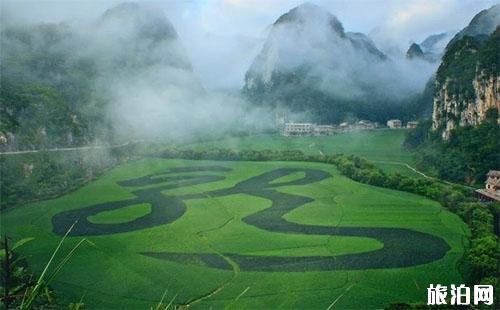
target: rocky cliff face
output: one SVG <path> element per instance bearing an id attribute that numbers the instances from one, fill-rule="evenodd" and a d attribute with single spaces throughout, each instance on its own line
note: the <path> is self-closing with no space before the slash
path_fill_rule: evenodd
<path id="1" fill-rule="evenodd" d="M 475 126 L 481 123 L 486 117 L 488 110 L 495 109 L 500 110 L 500 61 L 498 55 L 500 55 L 500 28 L 498 24 L 500 19 L 496 18 L 497 28 L 493 33 L 479 33 L 473 36 L 466 35 L 461 38 L 455 37 L 448 45 L 441 64 L 436 75 L 436 79 L 433 112 L 433 130 L 439 132 L 444 139 L 448 138 L 451 131 L 459 126 Z M 490 18 L 494 12 L 498 12 L 498 6 L 494 6 L 488 11 L 482 11 L 472 20 L 471 24 L 488 24 L 492 21 L 484 22 L 481 18 Z M 466 32 L 462 31 L 458 34 Z"/>
<path id="2" fill-rule="evenodd" d="M 442 85 L 438 84 L 434 99 L 433 118 L 433 130 L 440 130 L 443 138 L 448 139 L 450 132 L 458 126 L 465 126 L 469 125 L 474 126 L 480 124 L 486 117 L 487 110 L 494 109 L 500 110 L 500 77 L 489 75 L 483 70 L 476 74 L 472 82 L 474 91 L 474 95 L 471 99 L 457 94 L 450 90 L 450 85 L 454 82 L 450 78 Z"/>

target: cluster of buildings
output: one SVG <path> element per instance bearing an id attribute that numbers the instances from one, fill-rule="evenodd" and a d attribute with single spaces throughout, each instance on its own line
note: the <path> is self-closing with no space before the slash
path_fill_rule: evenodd
<path id="1" fill-rule="evenodd" d="M 351 123 L 345 122 L 338 125 L 319 125 L 312 123 L 301 123 L 287 122 L 285 117 L 277 119 L 277 124 L 281 134 L 285 136 L 319 136 L 330 135 L 355 130 L 363 130 L 380 128 L 381 127 L 378 123 L 365 120 L 362 120 L 355 123 Z M 484 189 L 478 189 L 475 191 L 479 199 L 483 201 L 500 201 L 500 171 L 494 170 L 490 170 L 487 175 L 487 178 Z M 403 128 L 402 120 L 395 119 L 387 120 L 387 127 L 392 129 Z M 405 128 L 417 128 L 418 122 L 416 121 L 408 121 Z"/>
<path id="2" fill-rule="evenodd" d="M 356 123 L 352 124 L 345 122 L 338 125 L 319 125 L 312 123 L 299 123 L 287 122 L 283 123 L 280 127 L 280 133 L 285 136 L 318 136 L 331 135 L 348 131 L 360 129 L 362 130 L 367 129 L 373 129 L 381 127 L 378 123 L 364 120 Z"/>
<path id="3" fill-rule="evenodd" d="M 367 130 L 380 128 L 382 127 L 379 123 L 366 120 L 362 120 L 355 123 L 344 122 L 338 125 L 320 125 L 312 123 L 298 123 L 281 121 L 283 122 L 277 124 L 281 135 L 286 136 L 320 136 L 337 134 L 357 130 Z M 399 128 L 403 128 L 401 120 L 389 120 L 387 123 L 387 127 L 394 129 Z M 407 123 L 406 128 L 415 128 L 419 123 L 415 121 L 411 121 Z"/>
<path id="4" fill-rule="evenodd" d="M 391 128 L 392 129 L 403 128 L 403 124 L 401 120 L 397 119 L 392 119 L 387 121 L 387 127 Z M 408 121 L 405 127 L 411 129 L 416 128 L 419 123 L 418 121 Z"/>
<path id="5" fill-rule="evenodd" d="M 479 189 L 475 191 L 479 199 L 483 201 L 500 201 L 500 171 L 496 170 L 490 170 L 487 174 L 487 179 L 485 182 L 485 189 Z"/>
<path id="6" fill-rule="evenodd" d="M 318 125 L 310 123 L 291 123 L 287 122 L 281 129 L 281 134 L 285 136 L 311 136 L 332 135 L 334 132 L 334 127 L 330 125 Z"/>
<path id="7" fill-rule="evenodd" d="M 357 130 L 367 130 L 380 128 L 382 127 L 379 123 L 366 120 L 361 120 L 354 123 L 343 122 L 343 123 L 336 125 L 320 125 L 313 123 L 301 123 L 289 122 L 287 116 L 287 112 L 276 112 L 276 124 L 282 136 L 319 136 L 330 135 Z M 387 127 L 392 129 L 403 128 L 403 124 L 401 120 L 395 119 L 387 120 Z M 408 121 L 405 128 L 417 128 L 418 122 L 416 121 Z"/>

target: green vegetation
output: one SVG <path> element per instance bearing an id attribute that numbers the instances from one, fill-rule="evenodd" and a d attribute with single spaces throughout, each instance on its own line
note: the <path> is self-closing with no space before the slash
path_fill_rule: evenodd
<path id="1" fill-rule="evenodd" d="M 500 61 L 498 56 L 500 53 L 500 27 L 497 28 L 490 37 L 482 35 L 473 37 L 466 36 L 448 46 L 445 54 L 442 59 L 442 62 L 437 72 L 436 79 L 441 86 L 448 80 L 448 84 L 449 94 L 464 99 L 475 99 L 475 93 L 473 87 L 473 80 L 478 72 L 484 71 L 486 77 L 500 75 Z"/>
<path id="2" fill-rule="evenodd" d="M 364 253 L 380 249 L 380 243 L 371 238 L 345 236 L 311 235 L 269 232 L 244 223 L 243 218 L 270 207 L 269 200 L 246 194 L 239 194 L 217 197 L 206 196 L 186 201 L 186 213 L 173 223 L 117 234 L 88 236 L 95 246 L 85 246 L 67 264 L 53 283 L 53 287 L 67 300 L 79 300 L 84 296 L 83 302 L 90 307 L 148 307 L 159 300 L 168 287 L 166 300 L 171 300 L 176 294 L 175 304 L 190 303 L 201 308 L 212 307 L 254 308 L 274 306 L 304 308 L 326 308 L 339 297 L 335 307 L 380 308 L 393 301 L 416 302 L 425 300 L 428 283 L 458 283 L 463 280 L 455 267 L 462 257 L 467 229 L 458 217 L 443 209 L 438 203 L 413 194 L 357 183 L 341 175 L 334 166 L 320 163 L 292 161 L 306 159 L 300 152 L 248 152 L 241 154 L 227 152 L 225 156 L 268 159 L 270 155 L 291 161 L 283 162 L 190 161 L 153 158 L 128 163 L 112 170 L 93 182 L 74 192 L 57 199 L 35 203 L 3 211 L 4 230 L 17 239 L 27 236 L 36 236 L 36 241 L 23 250 L 23 254 L 37 254 L 27 258 L 34 271 L 40 271 L 59 238 L 52 230 L 52 217 L 62 211 L 76 210 L 97 204 L 133 198 L 136 188 L 119 186 L 118 182 L 156 173 L 160 176 L 173 167 L 222 166 L 234 169 L 230 172 L 224 171 L 198 172 L 194 175 L 205 174 L 226 177 L 214 182 L 162 190 L 163 194 L 169 196 L 187 195 L 225 189 L 250 178 L 280 168 L 304 168 L 324 171 L 334 176 L 315 183 L 300 185 L 276 185 L 278 191 L 312 198 L 313 201 L 294 210 L 285 216 L 288 221 L 303 225 L 321 225 L 333 227 L 381 227 L 410 229 L 442 238 L 451 248 L 442 259 L 427 264 L 404 268 L 310 272 L 263 272 L 241 271 L 236 264 L 229 270 L 222 270 L 184 261 L 180 263 L 152 258 L 139 254 L 143 252 L 212 253 L 228 253 L 269 256 L 281 255 L 285 256 L 338 255 L 353 253 Z M 202 153 L 184 151 L 192 157 L 220 156 L 223 151 Z M 296 175 L 278 181 L 281 183 L 297 181 Z M 121 209 L 133 219 L 137 214 L 131 209 Z M 67 248 L 79 238 L 69 237 Z M 365 163 L 351 157 L 353 161 L 365 168 Z M 305 156 L 312 161 L 322 156 Z M 194 172 L 178 172 L 182 175 L 193 175 Z M 346 167 L 348 157 L 335 157 L 339 160 L 344 158 Z"/>
<path id="3" fill-rule="evenodd" d="M 226 148 L 234 151 L 251 150 L 300 150 L 308 155 L 315 155 L 322 154 L 326 155 L 341 154 L 354 155 L 366 158 L 382 169 L 387 172 L 398 172 L 404 175 L 415 177 L 421 176 L 410 169 L 406 165 L 413 165 L 413 161 L 412 154 L 407 150 L 403 146 L 406 130 L 382 130 L 349 132 L 332 136 L 308 137 L 286 137 L 277 135 L 263 134 L 239 137 L 233 137 L 217 140 L 184 145 L 180 145 L 179 149 L 205 150 L 216 148 Z"/>
<path id="4" fill-rule="evenodd" d="M 500 260 L 500 255 L 498 251 L 498 237 L 494 232 L 493 218 L 498 216 L 500 209 L 499 203 L 487 204 L 472 202 L 470 203 L 460 203 L 448 206 L 453 208 L 453 212 L 457 213 L 471 228 L 472 233 L 470 246 L 467 250 L 460 266 L 466 285 L 471 286 L 479 284 L 492 285 L 495 291 L 499 290 L 498 271 L 498 264 Z M 405 309 L 435 309 L 435 306 L 429 306 L 422 302 L 420 303 L 393 303 L 384 309 L 390 310 Z M 498 293 L 496 293 L 493 305 L 481 307 L 478 309 L 498 309 Z M 437 306 L 437 309 L 449 309 L 447 305 Z"/>
<path id="5" fill-rule="evenodd" d="M 175 146 L 126 144 L 117 147 L 56 151 L 50 148 L 88 145 L 98 141 L 116 142 L 120 130 L 128 140 L 135 134 L 125 120 L 112 123 L 107 112 L 111 91 L 102 81 L 130 77 L 119 89 L 142 84 L 149 75 L 159 85 L 157 72 L 172 74 L 176 90 L 182 71 L 193 73 L 176 43 L 172 51 L 159 43 L 178 40 L 174 28 L 162 19 L 133 14 L 123 20 L 134 33 L 115 42 L 99 26 L 103 41 L 131 49 L 100 49 L 64 24 L 8 27 L 1 30 L 0 81 L 0 151 L 37 150 L 41 152 L 0 155 L 0 227 L 1 301 L 4 309 L 59 308 L 69 304 L 71 308 L 157 308 L 321 308 L 419 308 L 426 297 L 429 284 L 490 284 L 499 289 L 498 223 L 500 208 L 498 203 L 478 203 L 466 187 L 443 182 L 419 174 L 412 165 L 442 179 L 478 186 L 489 169 L 500 169 L 500 128 L 497 110 L 490 111 L 480 126 L 456 128 L 446 142 L 430 130 L 430 122 L 423 122 L 414 130 L 379 130 L 352 132 L 326 137 L 287 137 L 259 134 Z M 423 94 L 404 98 L 384 93 L 369 83 L 361 83 L 353 96 L 335 96 L 318 88 L 321 82 L 306 65 L 289 72 L 274 71 L 267 86 L 259 78 L 253 87 L 242 90 L 255 104 L 285 105 L 293 111 L 306 111 L 311 120 L 321 123 L 338 123 L 345 120 L 366 119 L 382 122 L 392 117 L 410 121 L 428 114 L 435 81 L 430 80 Z M 490 36 L 462 37 L 449 45 L 435 79 L 439 88 L 447 83 L 450 96 L 464 103 L 474 98 L 473 79 L 500 75 L 499 53 L 500 27 Z M 135 4 L 125 4 L 106 12 L 98 25 L 119 17 L 139 9 Z M 378 56 L 375 47 L 350 38 L 352 44 Z M 155 87 L 136 94 L 141 98 L 157 93 Z M 209 131 L 196 136 L 201 139 L 219 134 Z M 231 135 L 247 135 L 246 127 Z M 87 41 L 87 48 L 78 50 Z"/>
<path id="6" fill-rule="evenodd" d="M 245 194 L 221 196 L 210 194 L 186 201 L 186 213 L 172 223 L 115 233 L 88 237 L 97 247 L 86 248 L 69 262 L 68 272 L 61 276 L 64 282 L 54 282 L 54 288 L 67 300 L 79 300 L 85 295 L 83 302 L 96 307 L 127 305 L 146 307 L 158 301 L 166 288 L 159 283 L 168 283 L 167 301 L 178 293 L 174 303 L 221 307 L 230 304 L 236 307 L 257 307 L 276 303 L 290 307 L 325 307 L 353 285 L 338 303 L 346 307 L 382 307 L 394 301 L 419 302 L 425 299 L 425 288 L 430 283 L 496 283 L 492 274 L 499 259 L 495 248 L 498 239 L 492 232 L 491 222 L 498 210 L 469 202 L 463 189 L 422 178 L 418 179 L 385 171 L 359 157 L 350 155 L 324 155 L 331 141 L 348 136 L 287 138 L 269 135 L 262 138 L 260 148 L 272 146 L 283 151 L 248 149 L 257 143 L 252 136 L 192 145 L 197 150 L 168 148 L 155 154 L 162 157 L 196 159 L 196 161 L 145 159 L 125 164 L 75 192 L 54 200 L 35 203 L 3 211 L 4 230 L 18 240 L 26 236 L 37 236 L 36 246 L 27 248 L 26 253 L 47 253 L 56 240 L 54 216 L 63 211 L 70 211 L 101 204 L 113 204 L 133 198 L 138 186 L 143 189 L 158 187 L 163 195 L 181 197 L 225 189 L 249 178 L 279 168 L 320 169 L 334 176 L 318 183 L 286 186 L 306 176 L 303 172 L 295 172 L 273 180 L 270 184 L 278 187 L 279 192 L 309 197 L 315 200 L 283 216 L 286 220 L 299 225 L 404 228 L 442 237 L 451 248 L 443 258 L 428 264 L 413 267 L 359 270 L 317 271 L 297 274 L 284 272 L 264 273 L 247 269 L 245 261 L 232 255 L 258 255 L 272 260 L 281 255 L 292 262 L 294 257 L 320 257 L 324 260 L 333 255 L 364 255 L 381 249 L 382 243 L 375 238 L 359 236 L 306 235 L 272 232 L 252 227 L 243 219 L 270 206 L 268 199 Z M 142 218 L 154 209 L 138 202 L 114 210 L 99 212 L 87 218 L 90 223 L 104 225 L 126 225 Z M 466 226 L 455 216 L 444 210 L 436 203 L 411 194 L 393 191 L 388 189 L 407 191 L 437 200 L 448 209 L 458 214 L 471 228 L 473 238 L 470 249 L 465 246 Z M 357 146 L 343 149 L 352 152 L 364 152 L 372 158 L 383 157 L 388 150 L 360 142 Z M 376 131 L 368 133 L 351 133 L 351 139 L 357 135 L 362 142 L 365 134 L 378 136 L 378 143 L 391 140 L 386 135 L 401 136 L 405 131 Z M 222 254 L 230 261 L 219 266 L 230 266 L 219 269 L 208 256 L 196 257 L 192 253 Z M 163 260 L 140 253 L 191 253 L 179 260 Z M 196 172 L 179 168 L 206 165 L 233 168 L 232 172 L 221 170 Z M 39 273 L 44 255 L 28 259 L 30 266 Z M 189 183 L 200 175 L 212 176 L 212 183 Z M 163 189 L 159 185 L 168 180 L 173 184 L 189 182 L 182 188 L 170 187 Z M 209 145 L 233 144 L 233 149 L 208 149 Z M 367 290 L 383 290 L 390 293 L 377 293 L 378 298 L 373 299 L 373 294 L 363 294 Z M 309 154 L 288 150 L 295 145 L 302 146 Z M 391 154 L 395 160 L 408 159 L 403 152 Z M 94 282 L 99 272 L 106 275 L 96 288 Z M 178 171 L 178 179 L 169 179 L 168 169 Z M 272 299 L 260 296 L 272 287 L 274 294 Z M 207 279 L 206 283 L 192 284 L 200 276 Z M 215 164 L 206 159 L 226 160 Z M 146 293 L 142 287 L 156 287 Z M 400 280 L 402 269 L 408 277 Z M 142 176 L 151 175 L 150 184 Z M 116 283 L 134 283 L 133 287 Z M 118 286 L 117 292 L 106 289 Z M 300 288 L 300 282 L 310 290 Z M 353 182 L 343 176 L 365 184 Z M 339 149 L 344 145 L 338 140 Z"/>
<path id="7" fill-rule="evenodd" d="M 498 113 L 496 109 L 491 109 L 487 114 L 486 120 L 476 127 L 468 126 L 464 127 L 460 127 L 452 131 L 448 140 L 443 140 L 439 134 L 430 130 L 431 121 L 421 123 L 416 129 L 409 131 L 405 141 L 405 146 L 410 149 L 416 151 L 416 161 L 418 169 L 434 174 L 441 179 L 449 180 L 455 182 L 477 185 L 483 187 L 482 183 L 485 179 L 486 173 L 490 170 L 500 170 L 500 155 L 498 151 L 500 148 L 500 125 L 497 123 Z"/>
<path id="8" fill-rule="evenodd" d="M 18 240 L 14 245 L 11 245 L 10 238 L 3 235 L 0 250 L 1 291 L 0 298 L 4 309 L 22 309 L 20 310 L 54 308 L 63 306 L 57 302 L 55 294 L 50 285 L 66 263 L 70 260 L 77 250 L 86 240 L 82 239 L 78 242 L 62 257 L 58 257 L 59 251 L 61 247 L 72 227 L 70 227 L 68 231 L 62 238 L 44 267 L 40 275 L 36 275 L 28 268 L 25 256 L 19 255 L 18 250 L 26 244 L 33 240 L 33 236 Z M 70 309 L 83 309 L 84 304 L 81 302 L 68 304 Z"/>
<path id="9" fill-rule="evenodd" d="M 0 68 L 2 72 L 0 87 L 0 133 L 8 142 L 0 148 L 13 150 L 24 149 L 35 149 L 86 144 L 97 138 L 110 138 L 110 127 L 105 124 L 104 113 L 104 95 L 95 91 L 98 87 L 94 84 L 97 78 L 96 64 L 94 60 L 81 55 L 69 42 L 76 39 L 74 34 L 64 25 L 44 24 L 30 27 L 15 27 L 3 29 L 0 37 L 2 48 Z"/>
<path id="10" fill-rule="evenodd" d="M 459 186 L 451 186 L 435 180 L 423 179 L 415 179 L 398 174 L 388 175 L 365 160 L 359 157 L 338 155 L 328 156 L 307 156 L 298 152 L 285 151 L 281 152 L 266 151 L 262 152 L 245 152 L 237 153 L 227 150 L 205 151 L 196 152 L 186 151 L 167 150 L 162 156 L 178 158 L 215 159 L 275 160 L 280 159 L 331 163 L 336 165 L 342 174 L 356 181 L 373 185 L 415 193 L 439 201 L 444 207 L 460 216 L 469 226 L 473 232 L 472 245 L 468 250 L 462 267 L 467 283 L 472 284 L 480 282 L 494 285 L 498 284 L 495 277 L 500 258 L 498 251 L 498 237 L 494 234 L 493 218 L 498 218 L 499 214 L 498 204 L 487 205 L 474 203 L 475 199 L 471 198 L 471 191 Z"/>
<path id="11" fill-rule="evenodd" d="M 133 157 L 137 149 L 136 145 L 131 144 L 116 148 L 98 149 L 91 149 L 55 152 L 43 151 L 36 153 L 5 155 L 0 155 L 0 194 L 1 198 L 0 203 L 1 209 L 7 208 L 36 200 L 53 198 L 73 190 L 94 179 L 108 169 Z"/>
<path id="12" fill-rule="evenodd" d="M 227 149 L 211 149 L 195 151 L 193 150 L 181 150 L 173 148 L 168 148 L 156 154 L 157 156 L 165 158 L 178 158 L 198 160 L 219 160 L 242 161 L 293 161 L 316 162 L 332 164 L 336 165 L 340 172 L 349 178 L 362 183 L 404 191 L 426 196 L 431 199 L 438 200 L 444 205 L 450 203 L 455 204 L 463 201 L 466 195 L 471 194 L 470 190 L 466 189 L 459 185 L 451 186 L 432 179 L 417 179 L 402 175 L 398 173 L 392 174 L 388 174 L 383 171 L 365 159 L 357 156 L 337 154 L 333 155 L 307 155 L 302 152 L 297 150 L 281 151 L 265 150 L 261 151 L 245 150 L 238 152 Z"/>
<path id="13" fill-rule="evenodd" d="M 103 171 L 117 164 L 143 155 L 161 147 L 161 145 L 131 144 L 120 148 L 79 150 L 64 152 L 45 152 L 17 155 L 0 155 L 0 172 L 1 208 L 10 207 L 34 200 L 52 198 L 75 189 L 100 175 Z M 399 173 L 406 176 L 421 177 L 405 165 L 413 165 L 412 154 L 402 147 L 406 130 L 377 130 L 369 131 L 353 132 L 325 137 L 297 137 L 291 138 L 268 134 L 235 137 L 178 146 L 182 149 L 201 150 L 211 148 L 229 148 L 234 151 L 241 150 L 283 150 L 298 149 L 307 154 L 335 154 L 339 153 L 350 154 L 365 157 L 387 173 Z"/>
<path id="14" fill-rule="evenodd" d="M 467 252 L 465 257 L 466 277 L 470 284 L 479 283 L 492 285 L 498 288 L 498 278 L 496 277 L 498 270 L 498 264 L 500 260 L 500 254 L 498 251 L 498 237 L 495 233 L 494 226 L 494 218 L 497 217 L 500 211 L 500 205 L 497 203 L 487 205 L 476 203 L 462 203 L 457 205 L 454 211 L 461 216 L 471 228 L 472 234 L 471 241 L 471 245 Z"/>

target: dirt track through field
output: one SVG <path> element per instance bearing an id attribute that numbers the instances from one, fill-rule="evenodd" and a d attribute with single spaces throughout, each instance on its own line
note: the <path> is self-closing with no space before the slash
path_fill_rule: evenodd
<path id="1" fill-rule="evenodd" d="M 195 172 L 227 172 L 232 169 L 219 166 L 211 166 L 174 168 L 162 174 L 156 174 L 117 183 L 126 187 L 153 186 L 133 191 L 137 198 L 121 201 L 100 204 L 81 209 L 62 212 L 53 217 L 54 232 L 62 236 L 75 221 L 79 220 L 70 235 L 101 235 L 138 230 L 170 223 L 181 217 L 186 211 L 185 200 L 212 197 L 219 197 L 236 194 L 245 194 L 264 198 L 273 202 L 270 207 L 243 218 L 245 223 L 270 232 L 297 234 L 363 237 L 376 239 L 385 245 L 380 249 L 363 253 L 328 256 L 269 256 L 243 255 L 232 253 L 222 253 L 222 255 L 238 265 L 241 271 L 278 271 L 289 272 L 399 268 L 429 263 L 443 257 L 451 247 L 442 239 L 429 234 L 401 228 L 353 227 L 338 227 L 307 225 L 289 222 L 283 218 L 285 214 L 314 200 L 308 197 L 279 192 L 275 189 L 284 186 L 300 186 L 322 181 L 333 176 L 325 171 L 314 169 L 281 168 L 264 173 L 241 182 L 230 188 L 189 195 L 167 196 L 160 192 L 164 190 L 224 180 L 222 175 L 183 175 L 175 176 L 176 173 Z M 197 264 L 232 271 L 233 267 L 218 253 L 192 253 L 142 252 L 145 256 L 186 264 Z M 140 203 L 150 203 L 152 207 L 151 213 L 126 223 L 112 224 L 93 224 L 86 218 L 99 213 Z M 275 180 L 296 172 L 305 172 L 305 177 L 287 182 L 271 183 Z"/>

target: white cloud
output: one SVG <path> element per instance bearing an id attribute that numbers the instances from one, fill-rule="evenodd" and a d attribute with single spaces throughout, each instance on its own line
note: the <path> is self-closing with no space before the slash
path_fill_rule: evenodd
<path id="1" fill-rule="evenodd" d="M 164 11 L 176 28 L 188 52 L 196 71 L 207 88 L 236 88 L 242 85 L 245 72 L 259 49 L 266 30 L 278 17 L 303 1 L 297 0 L 176 0 L 137 0 L 149 3 Z M 373 35 L 379 47 L 395 47 L 404 51 L 411 41 L 419 42 L 429 35 L 444 32 L 460 30 L 481 10 L 496 4 L 497 0 L 310 0 L 323 7 L 339 18 L 347 31 L 358 31 Z M 35 21 L 57 22 L 68 20 L 73 22 L 95 18 L 107 8 L 124 1 L 116 0 L 51 0 L 1 0 L 3 23 L 7 17 Z"/>

